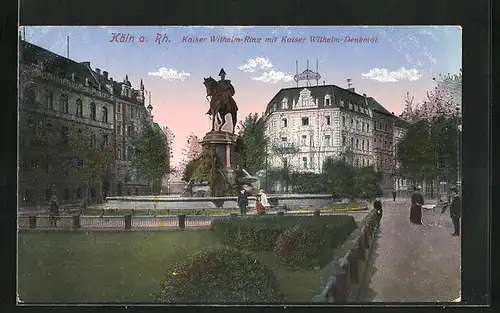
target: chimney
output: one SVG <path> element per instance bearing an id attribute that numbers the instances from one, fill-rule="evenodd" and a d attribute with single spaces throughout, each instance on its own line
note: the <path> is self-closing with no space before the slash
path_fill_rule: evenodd
<path id="1" fill-rule="evenodd" d="M 89 68 L 90 68 L 90 62 L 88 61 L 84 61 L 86 62 L 82 62 L 80 63 L 84 65 Z"/>
<path id="2" fill-rule="evenodd" d="M 103 75 L 106 80 L 108 79 L 108 72 L 107 71 L 103 71 Z"/>
<path id="3" fill-rule="evenodd" d="M 109 80 L 113 82 L 114 81 L 112 77 L 111 76 Z"/>
<path id="4" fill-rule="evenodd" d="M 363 93 L 363 97 L 366 97 L 366 93 Z"/>
<path id="5" fill-rule="evenodd" d="M 95 70 L 97 73 L 97 74 L 101 75 L 101 71 L 100 68 L 95 68 Z"/>

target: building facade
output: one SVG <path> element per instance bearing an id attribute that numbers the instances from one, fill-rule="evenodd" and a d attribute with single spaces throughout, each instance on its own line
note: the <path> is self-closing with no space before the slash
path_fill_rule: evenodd
<path id="1" fill-rule="evenodd" d="M 19 206 L 24 207 L 44 205 L 54 193 L 62 203 L 80 202 L 83 198 L 86 183 L 68 170 L 68 164 L 59 158 L 60 151 L 65 145 L 69 131 L 82 126 L 91 133 L 92 144 L 110 145 L 114 149 L 116 162 L 111 165 L 113 171 L 106 179 L 90 182 L 89 193 L 91 202 L 99 202 L 107 196 L 120 194 L 120 182 L 127 181 L 126 188 L 136 188 L 147 194 L 149 184 L 134 179 L 126 180 L 130 167 L 123 169 L 123 162 L 129 159 L 125 148 L 136 137 L 140 118 L 150 121 L 150 110 L 144 107 L 144 87 L 141 82 L 140 90 L 133 90 L 127 76 L 122 84 L 108 77 L 108 73 L 97 68 L 93 70 L 88 62 L 77 62 L 54 53 L 20 39 L 19 48 L 19 123 L 24 125 L 23 135 L 20 126 L 19 158 Z M 31 136 L 43 134 L 45 147 L 33 145 L 26 131 L 31 131 Z"/>
<path id="2" fill-rule="evenodd" d="M 372 166 L 383 174 L 382 189 L 393 189 L 391 180 L 392 170 L 393 119 L 391 113 L 387 116 L 379 112 L 385 109 L 372 98 L 356 93 L 354 88 L 344 89 L 334 85 L 321 85 L 314 86 L 289 88 L 281 89 L 268 104 L 266 110 L 266 134 L 269 140 L 268 152 L 270 156 L 268 160 L 268 167 L 282 167 L 286 164 L 293 171 L 321 173 L 324 162 L 329 157 L 342 158 L 357 167 Z M 287 147 L 295 147 L 296 151 L 292 153 L 287 153 Z M 384 126 L 380 129 L 374 125 L 381 120 Z M 379 142 L 386 142 L 385 146 L 378 145 Z"/>

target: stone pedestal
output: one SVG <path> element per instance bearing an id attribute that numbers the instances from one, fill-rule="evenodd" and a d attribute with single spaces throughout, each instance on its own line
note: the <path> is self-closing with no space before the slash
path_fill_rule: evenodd
<path id="1" fill-rule="evenodd" d="M 236 179 L 234 170 L 236 166 L 235 161 L 235 146 L 238 136 L 232 133 L 223 131 L 211 131 L 205 135 L 201 143 L 204 148 L 215 148 L 216 154 L 219 160 L 222 165 L 222 170 L 226 178 L 230 182 L 233 184 L 236 182 Z"/>

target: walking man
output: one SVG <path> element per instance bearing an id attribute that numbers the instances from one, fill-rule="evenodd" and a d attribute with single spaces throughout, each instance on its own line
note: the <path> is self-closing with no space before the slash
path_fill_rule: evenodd
<path id="1" fill-rule="evenodd" d="M 396 189 L 393 189 L 392 192 L 393 201 L 397 200 L 396 199 L 396 193 L 397 195 Z"/>
<path id="2" fill-rule="evenodd" d="M 238 205 L 240 209 L 240 214 L 245 215 L 247 210 L 248 204 L 248 192 L 244 189 L 242 189 L 238 195 Z"/>
<path id="3" fill-rule="evenodd" d="M 417 185 L 414 189 L 415 191 L 411 197 L 410 219 L 410 222 L 414 224 L 421 225 L 422 225 L 422 205 L 424 205 L 424 199 L 420 191 L 421 188 Z"/>
<path id="4" fill-rule="evenodd" d="M 56 195 L 54 194 L 53 194 L 49 202 L 50 206 L 50 222 L 52 227 L 57 227 L 57 221 L 59 213 L 59 202 Z"/>
<path id="5" fill-rule="evenodd" d="M 452 198 L 450 206 L 450 217 L 451 217 L 454 228 L 454 232 L 453 232 L 452 236 L 460 236 L 460 230 L 461 208 L 461 200 L 457 188 L 453 188 L 449 191 L 451 191 L 451 198 Z"/>

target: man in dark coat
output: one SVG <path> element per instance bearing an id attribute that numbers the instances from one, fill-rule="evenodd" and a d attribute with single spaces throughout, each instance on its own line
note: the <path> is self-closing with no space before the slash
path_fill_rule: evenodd
<path id="1" fill-rule="evenodd" d="M 377 213 L 379 218 L 383 217 L 382 216 L 383 211 L 382 208 L 382 202 L 380 197 L 377 197 L 374 202 L 373 205 L 373 206 Z"/>
<path id="2" fill-rule="evenodd" d="M 418 186 L 413 189 L 415 190 L 411 198 L 410 222 L 414 224 L 421 225 L 422 223 L 422 205 L 424 205 L 424 199 L 421 193 L 420 192 L 420 186 L 419 188 Z"/>
<path id="3" fill-rule="evenodd" d="M 245 215 L 247 210 L 248 204 L 248 192 L 244 189 L 242 189 L 238 195 L 238 205 L 240 209 L 240 214 Z"/>
<path id="4" fill-rule="evenodd" d="M 56 195 L 54 194 L 53 194 L 49 202 L 50 208 L 50 223 L 52 227 L 57 227 L 57 221 L 59 213 L 59 202 Z"/>
<path id="5" fill-rule="evenodd" d="M 397 195 L 396 189 L 393 189 L 392 191 L 393 201 L 397 200 L 396 199 L 396 193 Z"/>
<path id="6" fill-rule="evenodd" d="M 454 229 L 452 236 L 460 236 L 460 230 L 461 208 L 461 199 L 458 193 L 458 189 L 453 187 L 450 191 L 451 193 L 450 214 L 453 223 Z"/>

